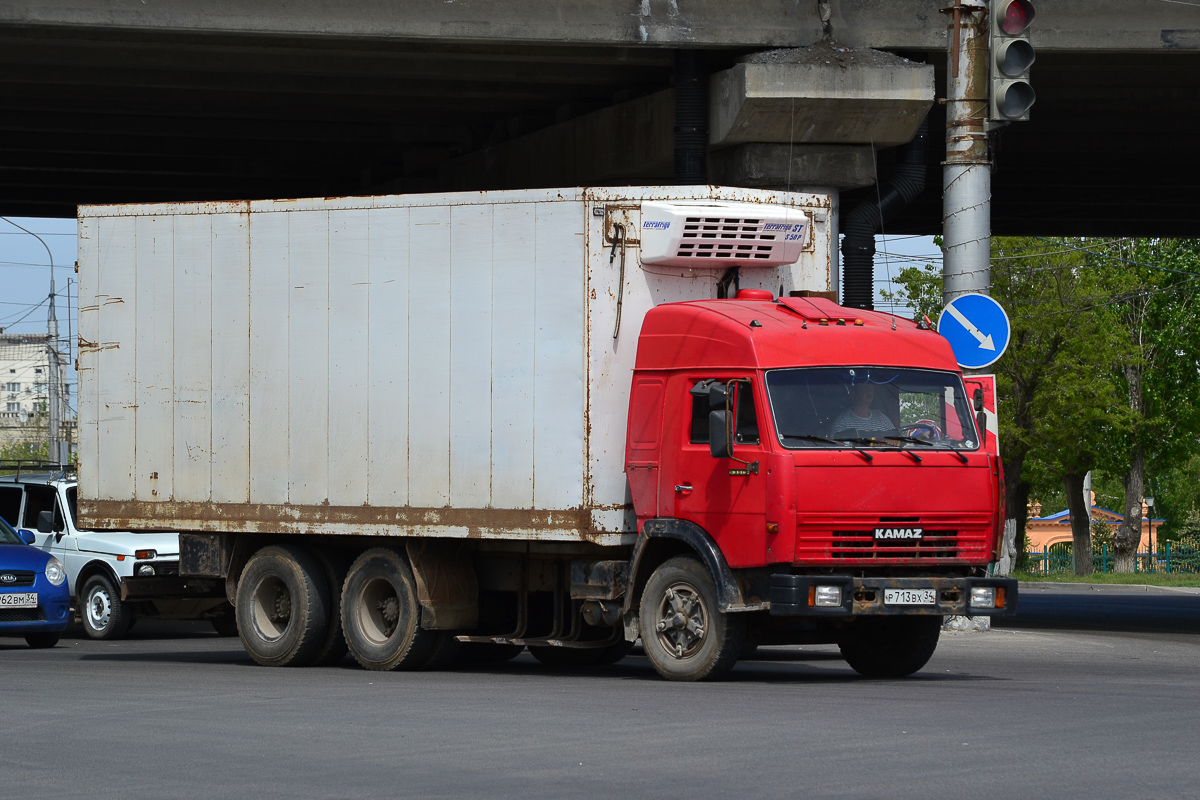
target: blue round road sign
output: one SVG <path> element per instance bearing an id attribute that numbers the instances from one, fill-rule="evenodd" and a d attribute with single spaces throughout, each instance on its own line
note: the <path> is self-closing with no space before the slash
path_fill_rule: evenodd
<path id="1" fill-rule="evenodd" d="M 938 332 L 949 341 L 958 364 L 964 369 L 978 369 L 988 366 L 1000 358 L 1009 343 L 1011 329 L 1007 315 L 1002 307 L 990 297 L 980 294 L 966 294 L 956 298 L 946 305 L 938 320 Z"/>

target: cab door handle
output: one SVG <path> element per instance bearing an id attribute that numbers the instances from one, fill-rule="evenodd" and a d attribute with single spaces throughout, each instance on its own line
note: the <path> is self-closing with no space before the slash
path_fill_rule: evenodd
<path id="1" fill-rule="evenodd" d="M 674 488 L 676 493 L 683 493 L 685 494 L 693 492 L 693 486 L 690 484 L 677 484 Z"/>

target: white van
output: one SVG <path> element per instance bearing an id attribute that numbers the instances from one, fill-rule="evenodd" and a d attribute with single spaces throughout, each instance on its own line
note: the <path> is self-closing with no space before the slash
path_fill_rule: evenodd
<path id="1" fill-rule="evenodd" d="M 0 476 L 0 517 L 14 527 L 33 532 L 36 546 L 54 555 L 65 565 L 73 607 L 88 636 L 97 639 L 121 639 L 138 618 L 181 619 L 209 619 L 219 634 L 236 636 L 236 626 L 231 607 L 225 599 L 224 582 L 180 578 L 178 533 L 141 533 L 79 530 L 76 525 L 77 479 L 66 473 L 19 473 Z"/>

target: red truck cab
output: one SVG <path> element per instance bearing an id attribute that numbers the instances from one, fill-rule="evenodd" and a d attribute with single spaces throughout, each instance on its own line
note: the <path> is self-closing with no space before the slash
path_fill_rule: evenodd
<path id="1" fill-rule="evenodd" d="M 890 315 L 844 308 L 822 298 L 772 297 L 767 291 L 742 292 L 734 299 L 663 304 L 648 312 L 641 331 L 631 392 L 626 468 L 640 533 L 632 567 L 635 589 L 654 563 L 686 553 L 679 544 L 686 543 L 712 573 L 718 608 L 743 631 L 741 644 L 821 640 L 870 647 L 881 639 L 930 637 L 929 628 L 944 615 L 995 615 L 1015 610 L 1016 582 L 985 577 L 1002 533 L 1000 460 L 982 442 L 973 407 L 947 340 L 923 325 Z M 907 673 L 915 659 L 893 655 L 867 659 L 866 673 Z M 662 641 L 668 657 L 687 636 Z"/>

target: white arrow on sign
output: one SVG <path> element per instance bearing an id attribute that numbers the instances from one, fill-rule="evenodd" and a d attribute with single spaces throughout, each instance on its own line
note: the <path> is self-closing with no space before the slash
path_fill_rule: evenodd
<path id="1" fill-rule="evenodd" d="M 972 323 L 952 304 L 946 306 L 946 309 L 956 321 L 957 321 L 978 340 L 980 348 L 992 351 L 996 349 L 991 334 L 985 335 Z"/>

